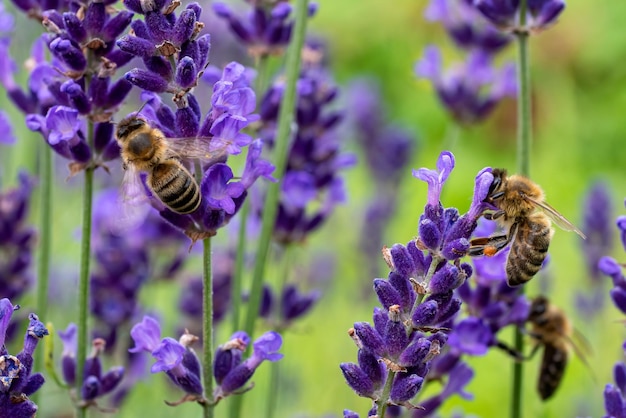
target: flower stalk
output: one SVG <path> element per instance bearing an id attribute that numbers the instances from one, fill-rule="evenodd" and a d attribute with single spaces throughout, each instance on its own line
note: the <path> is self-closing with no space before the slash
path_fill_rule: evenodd
<path id="1" fill-rule="evenodd" d="M 243 329 L 252 337 L 254 325 L 258 313 L 266 261 L 268 256 L 270 242 L 276 216 L 280 189 L 285 171 L 285 164 L 288 154 L 289 136 L 293 122 L 296 99 L 296 84 L 300 70 L 301 58 L 301 51 L 304 41 L 307 20 L 308 0 L 299 0 L 296 4 L 294 35 L 286 56 L 286 83 L 284 95 L 281 102 L 276 138 L 275 161 L 276 169 L 275 176 L 279 181 L 268 185 L 267 197 L 265 201 L 262 220 L 262 227 L 254 269 L 249 305 Z"/>
<path id="2" fill-rule="evenodd" d="M 88 166 L 85 170 L 84 186 L 83 193 L 83 218 L 81 242 L 81 251 L 80 272 L 78 288 L 78 302 L 79 306 L 78 321 L 77 355 L 76 370 L 76 389 L 77 397 L 81 393 L 88 342 L 88 312 L 90 269 L 91 245 L 92 209 L 93 193 L 93 183 L 94 167 Z M 94 138 L 94 126 L 93 122 L 88 120 L 87 134 L 90 147 L 93 146 Z M 77 417 L 82 418 L 86 416 L 86 408 L 79 402 L 77 405 Z"/>
<path id="3" fill-rule="evenodd" d="M 531 106 L 530 72 L 529 67 L 529 32 L 525 30 L 527 9 L 527 0 L 520 0 L 519 29 L 516 33 L 518 52 L 517 58 L 518 62 L 517 68 L 518 80 L 518 110 L 517 115 L 518 119 L 517 156 L 517 172 L 525 177 L 530 175 L 530 150 L 532 135 Z M 511 415 L 512 418 L 521 418 L 522 414 L 523 363 L 514 361 L 513 365 Z M 516 351 L 522 353 L 524 348 L 524 339 L 520 329 L 516 329 L 514 337 L 514 347 Z M 522 285 L 520 294 L 524 294 L 525 289 Z"/>
<path id="4" fill-rule="evenodd" d="M 211 237 L 203 239 L 203 361 L 204 399 L 212 400 L 213 388 L 213 370 L 212 366 L 213 362 L 213 281 L 211 261 Z M 204 402 L 204 418 L 212 418 L 213 414 L 214 406 L 213 402 Z"/>

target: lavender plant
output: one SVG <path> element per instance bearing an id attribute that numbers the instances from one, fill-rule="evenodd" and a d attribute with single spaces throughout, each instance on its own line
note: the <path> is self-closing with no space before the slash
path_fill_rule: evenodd
<path id="1" fill-rule="evenodd" d="M 44 377 L 39 373 L 32 373 L 34 359 L 33 355 L 39 341 L 48 334 L 48 330 L 35 314 L 29 314 L 29 324 L 25 336 L 23 348 L 17 355 L 9 354 L 5 342 L 5 337 L 13 312 L 19 309 L 19 305 L 13 305 L 6 297 L 0 300 L 0 410 L 3 416 L 17 418 L 32 418 L 37 414 L 38 406 L 28 398 L 44 385 Z"/>
<path id="2" fill-rule="evenodd" d="M 420 390 L 431 368 L 433 359 L 437 357 L 449 339 L 447 334 L 440 330 L 448 327 L 461 307 L 461 300 L 453 294 L 473 273 L 471 266 L 460 259 L 469 251 L 469 239 L 477 224 L 477 220 L 487 208 L 487 204 L 483 202 L 487 195 L 493 179 L 490 168 L 483 169 L 476 176 L 473 200 L 467 212 L 461 216 L 456 208 L 444 208 L 440 200 L 441 188 L 454 167 L 454 156 L 449 152 L 442 152 L 438 159 L 436 171 L 424 168 L 414 171 L 414 176 L 428 183 L 428 193 L 427 202 L 419 221 L 418 238 L 405 246 L 397 244 L 383 252 L 391 271 L 387 279 L 374 279 L 374 289 L 382 306 L 374 309 L 373 326 L 364 322 L 356 323 L 349 333 L 359 349 L 359 363 L 342 363 L 340 367 L 348 384 L 359 396 L 371 398 L 375 403 L 372 413 L 384 416 L 387 405 L 397 405 L 415 409 L 410 401 Z M 430 335 L 426 333 L 430 331 L 438 331 Z"/>
<path id="3" fill-rule="evenodd" d="M 598 181 L 591 185 L 586 195 L 584 203 L 582 231 L 587 236 L 586 240 L 580 241 L 587 269 L 586 272 L 589 279 L 590 288 L 585 292 L 576 292 L 576 303 L 580 310 L 586 317 L 598 314 L 604 306 L 605 299 L 605 291 L 602 285 L 603 281 L 601 272 L 598 267 L 598 263 L 602 256 L 611 252 L 613 245 L 612 239 L 613 237 L 611 225 L 612 214 L 611 207 L 611 197 L 607 186 L 603 183 Z"/>
<path id="4" fill-rule="evenodd" d="M 626 365 L 622 360 L 615 364 L 613 371 L 614 379 L 615 384 L 609 383 L 605 386 L 604 393 L 604 402 L 606 414 L 604 417 L 614 417 L 619 418 L 626 417 Z M 624 314 L 626 314 L 626 278 L 623 271 L 624 265 L 618 262 L 615 258 L 608 256 L 603 256 L 598 263 L 598 269 L 605 275 L 611 278 L 613 286 L 609 293 L 615 307 Z M 616 222 L 619 232 L 622 246 L 626 251 L 626 216 L 621 215 L 617 218 Z M 626 341 L 622 348 L 626 350 Z"/>

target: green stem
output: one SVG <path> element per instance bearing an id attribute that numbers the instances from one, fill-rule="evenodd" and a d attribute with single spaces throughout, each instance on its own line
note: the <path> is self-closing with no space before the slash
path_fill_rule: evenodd
<path id="1" fill-rule="evenodd" d="M 244 326 L 245 332 L 252 338 L 261 300 L 264 273 L 278 206 L 279 194 L 285 169 L 289 146 L 289 137 L 293 121 L 296 102 L 296 84 L 300 74 L 301 52 L 304 41 L 307 21 L 308 5 L 308 0 L 297 0 L 295 7 L 295 18 L 293 35 L 286 57 L 286 84 L 280 107 L 277 131 L 275 139 L 275 163 L 276 169 L 274 175 L 280 182 L 269 184 L 263 212 L 261 233 L 258 244 L 249 301 Z M 230 414 L 231 418 L 239 417 L 242 406 L 243 397 L 236 397 L 231 405 Z"/>
<path id="2" fill-rule="evenodd" d="M 48 320 L 47 316 L 48 306 L 48 290 L 51 247 L 52 211 L 52 197 L 53 171 L 52 166 L 53 156 L 51 147 L 44 141 L 42 141 L 41 166 L 39 174 L 40 190 L 40 213 L 39 254 L 37 272 L 37 313 L 44 322 Z M 43 359 L 43 350 L 37 350 L 37 357 L 36 364 L 41 368 Z"/>
<path id="3" fill-rule="evenodd" d="M 238 216 L 240 221 L 238 235 L 238 239 L 231 291 L 232 297 L 232 310 L 231 327 L 233 333 L 240 329 L 240 317 L 242 302 L 242 286 L 246 247 L 246 237 L 247 223 L 250 211 L 250 206 L 249 199 L 246 199 L 243 204 Z M 266 88 L 269 77 L 268 57 L 264 56 L 257 61 L 257 75 L 255 88 L 257 96 L 257 108 L 260 103 Z"/>
<path id="4" fill-rule="evenodd" d="M 531 100 L 531 88 L 529 64 L 529 33 L 525 30 L 526 22 L 527 0 L 521 0 L 520 5 L 520 14 L 519 25 L 520 29 L 517 33 L 518 57 L 518 127 L 517 150 L 517 163 L 518 173 L 525 176 L 529 176 L 530 170 L 530 150 L 532 139 Z M 513 362 L 511 418 L 522 418 L 523 371 L 523 362 Z M 520 329 L 516 328 L 514 338 L 514 347 L 517 352 L 524 353 L 524 340 Z M 520 295 L 524 294 L 525 289 L 522 285 Z"/>
<path id="5" fill-rule="evenodd" d="M 271 369 L 270 380 L 267 391 L 266 418 L 271 418 L 274 416 L 278 402 L 280 374 L 280 362 L 272 362 Z M 281 298 L 291 273 L 292 261 L 292 246 L 288 244 L 283 247 L 282 258 L 282 273 L 278 278 L 278 286 L 275 287 L 277 298 Z M 280 306 L 277 306 L 273 314 L 277 319 L 278 325 L 276 331 L 281 333 L 286 329 L 287 324 L 282 322 Z"/>
<path id="6" fill-rule="evenodd" d="M 213 355 L 213 282 L 211 260 L 211 239 L 210 237 L 203 240 L 203 361 L 204 398 L 211 401 L 213 394 L 213 377 L 212 373 Z M 204 405 L 204 418 L 212 418 L 214 410 L 213 402 L 206 402 Z"/>
<path id="7" fill-rule="evenodd" d="M 91 165 L 85 169 L 85 174 L 83 204 L 81 247 L 80 272 L 78 287 L 78 303 L 79 307 L 78 322 L 78 328 L 76 360 L 76 394 L 78 400 L 81 394 L 88 341 L 88 308 L 90 279 L 91 235 L 93 188 L 93 179 L 94 169 Z M 93 143 L 93 137 L 94 129 L 93 122 L 88 120 L 88 131 L 87 135 L 90 148 Z M 77 417 L 82 418 L 86 416 L 86 408 L 77 402 Z"/>
<path id="8" fill-rule="evenodd" d="M 278 206 L 280 188 L 285 169 L 289 143 L 289 136 L 293 120 L 296 101 L 296 83 L 299 77 L 300 67 L 300 55 L 305 36 L 308 0 L 298 0 L 296 4 L 295 19 L 293 38 L 288 50 L 286 60 L 286 84 L 280 108 L 278 125 L 276 137 L 275 162 L 276 169 L 274 175 L 279 179 L 279 183 L 271 183 L 268 188 L 262 219 L 262 228 L 256 255 L 249 305 L 244 326 L 244 330 L 252 337 L 260 303 L 263 278 Z"/>
<path id="9" fill-rule="evenodd" d="M 393 370 L 388 370 L 387 379 L 384 386 L 383 391 L 380 397 L 376 402 L 377 406 L 378 406 L 377 411 L 377 416 L 381 417 L 385 416 L 387 406 L 387 402 L 389 398 L 394 378 L 395 378 L 396 372 L 392 371 Z"/>

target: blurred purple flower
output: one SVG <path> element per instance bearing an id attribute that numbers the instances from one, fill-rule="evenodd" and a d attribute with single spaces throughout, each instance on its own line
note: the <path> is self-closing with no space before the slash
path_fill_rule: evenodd
<path id="1" fill-rule="evenodd" d="M 519 27 L 518 20 L 520 4 L 520 0 L 510 0 L 506 1 L 498 0 L 474 0 L 474 7 L 483 14 L 486 18 L 503 31 L 522 31 L 527 30 L 533 32 L 538 32 L 546 29 L 556 22 L 557 18 L 565 8 L 565 2 L 562 0 L 529 0 L 527 4 L 526 21 L 526 26 L 523 28 Z"/>
<path id="2" fill-rule="evenodd" d="M 490 56 L 480 51 L 471 52 L 465 63 L 455 65 L 451 68 L 444 72 L 440 50 L 434 46 L 428 46 L 422 59 L 416 63 L 415 72 L 418 77 L 429 79 L 436 90 L 440 100 L 456 121 L 462 124 L 469 124 L 478 122 L 487 117 L 499 102 L 506 97 L 514 97 L 517 93 L 515 67 L 511 64 L 505 66 L 500 70 L 495 70 L 492 66 L 492 60 Z"/>

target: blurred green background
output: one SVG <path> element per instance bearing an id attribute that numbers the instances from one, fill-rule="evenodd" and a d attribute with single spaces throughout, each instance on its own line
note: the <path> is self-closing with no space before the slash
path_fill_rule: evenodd
<path id="1" fill-rule="evenodd" d="M 617 1 L 598 3 L 579 0 L 570 0 L 557 26 L 531 39 L 534 131 L 530 176 L 543 187 L 549 202 L 574 223 L 580 225 L 583 197 L 592 181 L 602 179 L 611 187 L 614 215 L 625 214 L 626 112 L 626 39 L 626 2 Z M 356 362 L 356 348 L 346 332 L 355 321 L 371 321 L 372 308 L 378 304 L 373 292 L 364 297 L 371 281 L 358 250 L 363 208 L 376 191 L 364 165 L 344 172 L 349 190 L 348 204 L 339 207 L 326 226 L 293 255 L 299 265 L 309 266 L 320 252 L 336 257 L 334 272 L 324 286 L 324 295 L 312 313 L 285 335 L 278 417 L 314 417 L 341 416 L 343 409 L 351 409 L 365 416 L 371 401 L 357 397 L 345 383 L 338 366 L 340 362 Z M 419 149 L 413 157 L 411 167 L 433 167 L 452 123 L 428 82 L 415 79 L 413 66 L 427 44 L 434 43 L 446 49 L 446 58 L 460 57 L 441 26 L 423 20 L 426 0 L 397 0 L 393 2 L 371 0 L 321 0 L 318 14 L 310 23 L 310 31 L 329 40 L 330 64 L 339 84 L 346 87 L 355 77 L 368 76 L 379 80 L 391 121 L 402 124 L 419 135 Z M 534 390 L 539 364 L 539 355 L 525 366 L 525 417 L 600 417 L 603 413 L 603 385 L 612 381 L 612 365 L 623 358 L 622 344 L 626 336 L 619 312 L 608 303 L 604 312 L 592 320 L 583 318 L 575 312 L 574 291 L 588 289 L 579 237 L 557 229 L 551 248 L 551 261 L 547 274 L 531 282 L 526 293 L 534 295 L 547 286 L 551 298 L 571 316 L 575 326 L 592 343 L 591 370 L 573 357 L 561 387 L 553 399 L 543 404 Z M 451 150 L 456 155 L 456 167 L 445 186 L 442 203 L 465 212 L 471 200 L 474 175 L 485 166 L 516 168 L 516 112 L 514 100 L 502 103 L 486 123 L 463 129 Z M 57 171 L 54 199 L 53 291 L 74 306 L 79 244 L 75 238 L 80 216 L 80 176 L 66 181 L 63 167 Z M 494 350 L 484 357 L 468 359 L 477 374 L 466 390 L 475 395 L 472 402 L 453 397 L 440 412 L 447 418 L 455 412 L 482 417 L 504 417 L 509 413 L 511 361 L 506 355 Z M 159 373 L 139 383 L 119 417 L 192 417 L 201 414 L 197 405 L 185 405 L 173 409 L 164 405 L 162 399 L 176 400 L 179 396 Z M 399 208 L 386 232 L 386 244 L 406 243 L 417 235 L 417 222 L 425 202 L 426 186 L 407 171 L 400 189 Z M 14 116 L 18 145 L 0 148 L 2 186 L 14 184 L 18 168 L 35 169 L 37 137 L 25 130 L 19 114 L 4 100 L 1 106 Z M 146 289 L 141 298 L 147 307 L 162 311 L 171 332 L 176 322 L 176 283 Z M 264 411 L 269 368 L 265 363 L 254 376 L 255 388 L 245 395 L 244 417 L 257 417 Z M 39 396 L 40 418 L 63 416 L 56 411 L 70 411 L 67 396 L 50 381 Z M 29 38 L 40 29 L 20 15 L 13 50 L 18 60 L 25 57 Z M 51 318 L 59 330 L 75 318 L 57 306 Z M 626 262 L 615 228 L 615 257 Z M 501 60 L 515 59 L 515 46 L 508 47 Z M 189 271 L 200 271 L 199 258 L 186 264 Z M 218 343 L 230 335 L 228 325 L 219 330 Z M 347 137 L 346 148 L 361 153 L 354 141 Z M 217 417 L 226 416 L 226 402 L 217 409 Z M 35 203 L 31 218 L 36 222 L 38 215 Z M 215 246 L 227 245 L 224 236 Z M 381 259 L 381 275 L 387 274 Z M 28 308 L 28 298 L 20 303 Z"/>

